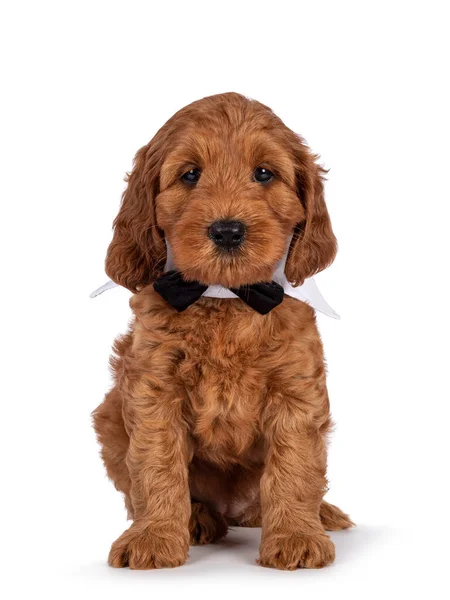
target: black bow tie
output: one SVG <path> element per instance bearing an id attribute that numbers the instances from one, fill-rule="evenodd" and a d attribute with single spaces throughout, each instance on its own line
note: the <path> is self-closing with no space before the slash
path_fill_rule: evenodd
<path id="1" fill-rule="evenodd" d="M 155 291 L 161 295 L 167 302 L 179 312 L 183 311 L 199 299 L 209 286 L 196 282 L 187 282 L 183 280 L 182 275 L 179 271 L 173 270 L 165 273 L 153 283 Z M 263 315 L 268 313 L 283 301 L 284 291 L 282 286 L 272 280 L 271 284 L 262 282 L 229 289 L 253 309 Z"/>

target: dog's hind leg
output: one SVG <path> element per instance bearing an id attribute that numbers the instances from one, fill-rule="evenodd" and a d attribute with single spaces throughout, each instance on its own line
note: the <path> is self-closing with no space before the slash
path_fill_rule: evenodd
<path id="1" fill-rule="evenodd" d="M 350 520 L 349 516 L 342 511 L 337 507 L 325 501 L 321 502 L 319 514 L 322 525 L 326 531 L 337 531 L 350 528 L 354 526 L 354 523 Z M 229 526 L 230 525 L 245 527 L 261 527 L 261 510 L 259 505 L 254 505 L 247 508 L 244 514 L 237 519 L 228 519 Z"/>
<path id="2" fill-rule="evenodd" d="M 350 520 L 349 516 L 342 511 L 337 507 L 323 500 L 320 506 L 320 513 L 319 513 L 321 522 L 325 530 L 330 531 L 336 531 L 350 528 L 356 525 Z"/>
<path id="3" fill-rule="evenodd" d="M 189 523 L 190 541 L 190 545 L 201 545 L 213 543 L 223 538 L 227 534 L 228 528 L 227 522 L 221 513 L 201 502 L 192 501 L 191 509 L 191 515 Z"/>
<path id="4" fill-rule="evenodd" d="M 262 525 L 261 508 L 259 504 L 254 504 L 246 508 L 244 512 L 238 518 L 228 517 L 227 520 L 228 524 L 231 526 L 250 527 L 248 528 L 261 527 Z"/>
<path id="5" fill-rule="evenodd" d="M 114 387 L 105 397 L 103 403 L 99 405 L 92 414 L 94 428 L 96 432 L 98 440 L 101 446 L 101 455 L 106 468 L 107 474 L 117 489 L 123 493 L 129 520 L 133 518 L 133 509 L 130 497 L 131 482 L 129 472 L 126 463 L 126 456 L 129 444 L 129 437 L 125 429 L 122 414 L 122 400 L 119 391 Z"/>

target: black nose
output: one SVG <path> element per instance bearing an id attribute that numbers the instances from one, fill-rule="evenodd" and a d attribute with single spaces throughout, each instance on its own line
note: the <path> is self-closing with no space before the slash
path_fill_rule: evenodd
<path id="1" fill-rule="evenodd" d="M 236 248 L 241 245 L 244 239 L 246 229 L 244 223 L 237 221 L 215 221 L 209 228 L 209 236 L 216 245 L 222 248 L 230 250 L 231 249 Z"/>

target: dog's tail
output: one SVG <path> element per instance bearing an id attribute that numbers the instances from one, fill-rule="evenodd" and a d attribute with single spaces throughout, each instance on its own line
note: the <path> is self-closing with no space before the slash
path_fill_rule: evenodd
<path id="1" fill-rule="evenodd" d="M 336 531 L 353 527 L 355 524 L 351 520 L 347 514 L 346 514 L 337 507 L 324 501 L 322 501 L 320 508 L 320 519 L 325 530 L 332 531 Z"/>

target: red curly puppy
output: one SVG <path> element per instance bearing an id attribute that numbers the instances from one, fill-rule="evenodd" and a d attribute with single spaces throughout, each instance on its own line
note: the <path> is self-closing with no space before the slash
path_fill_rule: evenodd
<path id="1" fill-rule="evenodd" d="M 326 437 L 331 425 L 322 346 L 312 307 L 292 297 L 279 295 L 279 286 L 271 284 L 274 268 L 281 259 L 292 236 L 284 274 L 295 286 L 332 263 L 337 247 L 323 195 L 322 171 L 306 146 L 268 107 L 233 92 L 202 99 L 178 111 L 136 155 L 107 255 L 106 271 L 114 281 L 134 292 L 130 302 L 135 318 L 128 333 L 116 341 L 112 363 L 115 385 L 94 413 L 94 423 L 108 475 L 124 497 L 132 524 L 112 546 L 108 560 L 112 566 L 142 569 L 179 566 L 185 562 L 190 544 L 214 542 L 226 534 L 228 525 L 263 526 L 259 564 L 284 569 L 324 567 L 334 560 L 334 545 L 325 531 L 351 527 L 349 517 L 322 499 L 326 489 Z M 219 298 L 201 295 L 211 284 L 233 289 L 239 297 Z M 163 275 L 169 248 L 177 271 Z"/>

